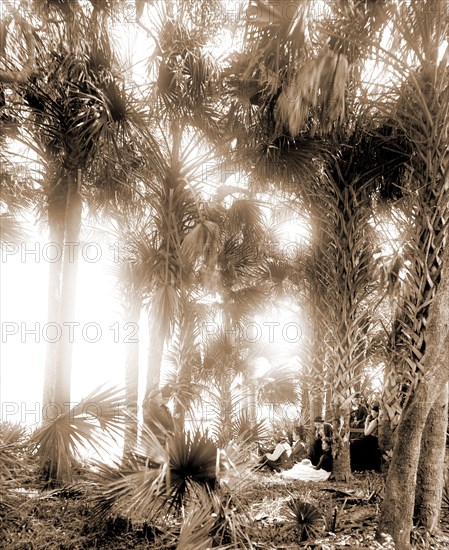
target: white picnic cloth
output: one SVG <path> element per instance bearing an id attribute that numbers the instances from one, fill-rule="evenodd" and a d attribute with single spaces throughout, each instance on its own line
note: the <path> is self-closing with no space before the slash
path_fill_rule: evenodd
<path id="1" fill-rule="evenodd" d="M 332 473 L 322 469 L 316 470 L 315 471 L 309 459 L 304 459 L 301 463 L 295 464 L 291 469 L 280 472 L 279 475 L 288 479 L 296 479 L 304 481 L 311 481 L 315 482 L 322 481 L 326 481 Z"/>

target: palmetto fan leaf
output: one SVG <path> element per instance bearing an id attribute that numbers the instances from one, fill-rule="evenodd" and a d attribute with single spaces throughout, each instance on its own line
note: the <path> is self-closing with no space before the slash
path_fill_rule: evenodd
<path id="1" fill-rule="evenodd" d="M 296 404 L 298 401 L 298 375 L 290 368 L 281 366 L 274 367 L 265 372 L 263 376 L 258 378 L 257 385 L 258 400 L 262 403 L 271 404 L 279 407 L 286 404 Z"/>
<path id="2" fill-rule="evenodd" d="M 14 243 L 23 242 L 27 237 L 27 232 L 20 222 L 12 214 L 4 213 L 0 213 L 0 245 L 3 247 L 5 243 L 9 243 L 10 247 Z"/>
<path id="3" fill-rule="evenodd" d="M 145 455 L 130 453 L 124 462 L 118 462 L 111 465 L 100 463 L 95 464 L 96 471 L 92 476 L 92 480 L 99 489 L 97 493 L 93 495 L 94 513 L 98 518 L 103 518 L 112 514 L 123 514 L 133 518 L 143 519 L 150 521 L 158 517 L 164 504 L 161 498 L 161 488 L 164 482 L 164 473 L 157 463 L 149 462 Z"/>
<path id="4" fill-rule="evenodd" d="M 302 500 L 297 497 L 288 502 L 288 506 L 290 515 L 293 516 L 293 524 L 298 528 L 299 534 L 299 541 L 303 541 L 315 538 L 322 533 L 324 525 L 324 519 L 322 514 L 317 507 L 310 503 Z"/>
<path id="5" fill-rule="evenodd" d="M 157 320 L 157 329 L 159 333 L 164 335 L 172 333 L 177 317 L 178 319 L 179 303 L 179 297 L 176 289 L 173 285 L 165 284 L 156 289 L 153 294 L 150 305 L 152 319 Z"/>
<path id="6" fill-rule="evenodd" d="M 221 247 L 220 227 L 215 223 L 208 220 L 201 220 L 190 232 L 186 234 L 181 246 L 181 254 L 184 256 L 187 263 L 192 263 L 200 258 L 204 258 L 204 264 L 208 267 L 212 267 L 216 264 Z"/>
<path id="7" fill-rule="evenodd" d="M 190 483 L 197 484 L 207 488 L 213 489 L 217 482 L 217 446 L 206 436 L 197 431 L 192 434 L 182 430 L 168 441 L 168 447 L 170 459 L 168 474 L 169 496 L 170 506 L 180 507 L 188 491 Z"/>
<path id="8" fill-rule="evenodd" d="M 25 472 L 24 469 L 31 469 L 30 466 L 27 450 L 29 438 L 25 427 L 7 422 L 2 422 L 0 425 L 0 481 L 3 487 L 9 481 L 13 480 L 18 476 L 22 477 Z"/>
<path id="9" fill-rule="evenodd" d="M 261 209 L 264 204 L 263 202 L 252 199 L 238 199 L 233 202 L 227 213 L 227 217 L 230 227 L 237 228 L 244 234 L 251 238 L 256 240 L 261 238 L 263 229 L 263 217 Z"/>
<path id="10" fill-rule="evenodd" d="M 61 483 L 70 482 L 73 477 L 73 468 L 80 456 L 80 448 L 90 445 L 94 450 L 105 449 L 106 435 L 114 440 L 122 434 L 123 424 L 123 414 L 125 399 L 122 391 L 115 388 L 103 390 L 98 388 L 70 409 L 64 412 L 60 412 L 53 420 L 47 420 L 44 425 L 33 434 L 30 442 L 35 448 L 35 453 L 38 458 L 40 473 L 48 483 Z M 50 415 L 53 411 L 45 410 L 44 414 Z"/>
<path id="11" fill-rule="evenodd" d="M 208 550 L 212 545 L 212 540 L 210 534 L 216 521 L 213 513 L 213 509 L 210 497 L 210 493 L 197 484 L 192 484 L 190 488 L 191 497 L 185 508 L 185 514 L 183 523 L 181 527 L 177 544 L 177 550 Z"/>
<path id="12" fill-rule="evenodd" d="M 233 423 L 233 434 L 235 438 L 246 443 L 256 443 L 261 444 L 269 437 L 269 427 L 265 418 L 255 422 L 251 419 L 248 412 L 242 409 Z"/>
<path id="13" fill-rule="evenodd" d="M 174 114 L 178 116 L 181 112 L 185 120 L 189 120 L 193 125 L 197 122 L 204 125 L 199 116 L 208 105 L 211 95 L 215 92 L 217 73 L 214 60 L 204 50 L 204 37 L 193 27 L 188 27 L 182 19 L 182 15 L 178 12 L 177 17 L 164 17 L 160 23 L 160 37 L 156 59 L 158 59 L 157 69 L 157 77 L 155 90 L 161 116 L 169 118 Z"/>

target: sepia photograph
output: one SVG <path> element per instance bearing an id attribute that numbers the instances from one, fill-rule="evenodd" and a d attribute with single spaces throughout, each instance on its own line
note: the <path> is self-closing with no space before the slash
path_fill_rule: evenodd
<path id="1" fill-rule="evenodd" d="M 449 0 L 0 0 L 0 548 L 6 550 L 296 550 L 444 550 L 449 548 L 449 185 Z"/>

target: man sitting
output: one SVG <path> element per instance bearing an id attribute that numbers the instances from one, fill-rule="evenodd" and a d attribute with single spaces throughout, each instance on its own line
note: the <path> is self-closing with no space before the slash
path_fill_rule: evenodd
<path id="1" fill-rule="evenodd" d="M 263 464 L 267 466 L 272 470 L 279 471 L 284 468 L 287 468 L 291 466 L 291 462 L 290 457 L 292 453 L 292 448 L 289 444 L 287 434 L 283 431 L 276 434 L 276 445 L 273 451 L 264 454 L 262 458 Z"/>

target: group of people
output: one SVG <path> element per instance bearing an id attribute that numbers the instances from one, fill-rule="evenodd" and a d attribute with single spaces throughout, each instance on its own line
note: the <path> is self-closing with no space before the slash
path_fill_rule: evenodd
<path id="1" fill-rule="evenodd" d="M 350 418 L 350 447 L 351 467 L 352 471 L 357 471 L 374 470 L 379 471 L 381 466 L 381 454 L 379 449 L 378 440 L 379 412 L 379 404 L 374 402 L 368 407 L 364 405 L 361 394 L 356 394 L 353 399 L 353 408 Z"/>
<path id="2" fill-rule="evenodd" d="M 307 446 L 304 426 L 295 427 L 292 438 L 284 429 L 277 433 L 275 447 L 268 452 L 264 452 L 261 462 L 270 469 L 280 472 L 286 477 L 296 477 L 300 479 L 311 479 L 316 480 L 327 479 L 331 474 L 333 466 L 332 444 L 333 430 L 332 425 L 320 417 L 315 417 L 314 422 L 315 434 L 311 444 Z M 377 437 L 379 417 L 379 405 L 375 402 L 368 407 L 363 403 L 362 397 L 358 392 L 353 398 L 350 419 L 350 458 L 352 471 L 380 470 L 380 454 Z M 322 476 L 313 475 L 311 470 L 320 471 Z"/>
<path id="3" fill-rule="evenodd" d="M 291 437 L 286 430 L 280 430 L 275 435 L 274 448 L 268 452 L 264 452 L 260 462 L 272 470 L 279 472 L 290 468 L 296 464 L 301 464 L 306 465 L 316 470 L 324 470 L 330 473 L 332 470 L 332 427 L 321 418 L 316 418 L 314 423 L 316 431 L 312 446 L 307 445 L 306 440 L 306 431 L 304 426 L 296 426 Z"/>
<path id="4" fill-rule="evenodd" d="M 285 429 L 277 432 L 275 438 L 274 447 L 263 450 L 260 464 L 281 473 L 287 477 L 316 481 L 326 479 L 330 476 L 333 468 L 333 460 L 332 447 L 333 429 L 332 425 L 319 416 L 314 419 L 315 432 L 312 442 L 308 445 L 305 426 L 300 425 L 295 427 L 291 435 Z M 356 393 L 353 398 L 350 416 L 350 458 L 352 471 L 380 470 L 381 460 L 377 437 L 379 418 L 379 403 L 373 402 L 368 408 L 364 403 L 360 393 Z M 174 433 L 174 419 L 166 404 L 169 397 L 167 389 L 153 391 L 144 403 L 143 412 L 145 424 L 160 442 L 164 446 L 166 438 Z"/>

